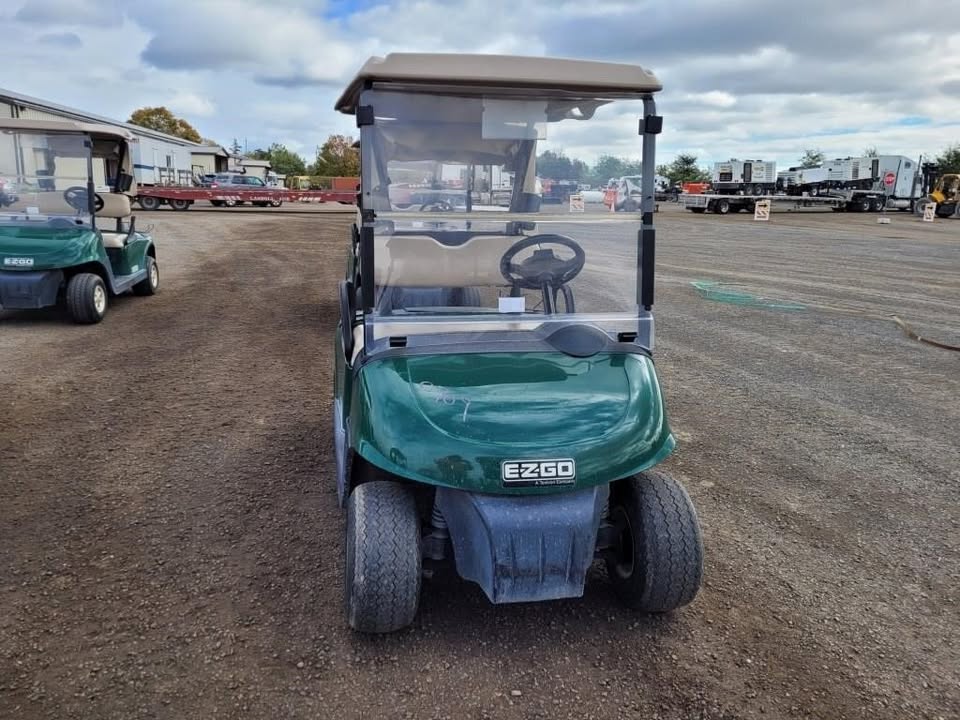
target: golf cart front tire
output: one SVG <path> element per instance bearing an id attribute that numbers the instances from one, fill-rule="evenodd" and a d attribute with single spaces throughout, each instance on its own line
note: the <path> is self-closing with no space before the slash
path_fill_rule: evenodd
<path id="1" fill-rule="evenodd" d="M 350 628 L 367 633 L 387 633 L 402 629 L 412 623 L 417 611 L 420 593 L 422 566 L 420 523 L 413 494 L 401 483 L 390 481 L 372 481 L 356 486 L 349 498 L 347 508 L 345 583 L 345 605 Z"/>
<path id="2" fill-rule="evenodd" d="M 104 282 L 98 275 L 91 273 L 80 273 L 70 278 L 66 288 L 65 297 L 68 313 L 75 322 L 81 324 L 93 324 L 98 323 L 105 317 L 108 301 L 108 294 Z"/>
<path id="3" fill-rule="evenodd" d="M 666 613 L 690 603 L 699 591 L 703 572 L 703 550 L 699 524 L 693 504 L 683 487 L 668 474 L 658 471 L 649 471 L 613 484 L 611 489 L 610 508 L 610 521 L 620 530 L 618 548 L 607 558 L 607 568 L 615 593 L 624 604 L 633 609 L 653 613 Z"/>

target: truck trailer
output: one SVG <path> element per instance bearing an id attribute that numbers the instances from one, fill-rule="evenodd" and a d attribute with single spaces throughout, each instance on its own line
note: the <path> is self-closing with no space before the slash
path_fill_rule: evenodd
<path id="1" fill-rule="evenodd" d="M 192 185 L 192 161 L 191 148 L 185 145 L 144 134 L 139 136 L 137 142 L 132 143 L 132 155 L 135 179 L 138 186 Z"/>

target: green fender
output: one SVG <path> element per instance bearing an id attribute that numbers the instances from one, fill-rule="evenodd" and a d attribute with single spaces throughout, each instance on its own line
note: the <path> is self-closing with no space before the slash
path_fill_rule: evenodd
<path id="1" fill-rule="evenodd" d="M 587 358 L 575 358 L 557 352 L 424 355 L 375 359 L 364 365 L 341 392 L 346 391 L 347 444 L 365 460 L 393 474 L 419 482 L 482 493 L 535 494 L 586 488 L 626 477 L 657 464 L 669 455 L 675 444 L 668 425 L 653 361 L 645 354 L 603 353 Z M 577 465 L 574 482 L 545 486 L 505 486 L 500 475 L 502 461 L 573 459 Z"/>

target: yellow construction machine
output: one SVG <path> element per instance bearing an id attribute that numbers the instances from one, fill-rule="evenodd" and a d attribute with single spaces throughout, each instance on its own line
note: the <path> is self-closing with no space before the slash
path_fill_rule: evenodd
<path id="1" fill-rule="evenodd" d="M 940 174 L 937 166 L 930 163 L 925 163 L 922 168 L 923 188 L 921 198 L 917 200 L 915 205 L 917 213 L 921 214 L 925 205 L 932 202 L 936 204 L 935 213 L 937 217 L 948 218 L 960 218 L 960 174 L 954 173 Z"/>

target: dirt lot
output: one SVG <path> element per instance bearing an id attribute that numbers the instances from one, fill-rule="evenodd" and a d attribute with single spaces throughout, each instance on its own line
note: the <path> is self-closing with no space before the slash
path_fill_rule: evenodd
<path id="1" fill-rule="evenodd" d="M 778 215 L 766 226 L 745 217 L 686 216 L 670 207 L 660 214 L 658 363 L 680 448 L 667 465 L 688 486 L 701 514 L 706 541 L 706 585 L 694 605 L 666 619 L 634 615 L 616 606 L 598 569 L 582 600 L 493 608 L 477 588 L 448 575 L 427 582 L 416 627 L 383 639 L 359 637 L 346 630 L 341 605 L 343 522 L 334 491 L 330 404 L 336 281 L 342 273 L 348 215 L 268 213 L 204 212 L 140 214 L 159 239 L 164 288 L 156 298 L 120 298 L 102 325 L 78 328 L 56 313 L 0 313 L 0 718 L 758 718 L 954 718 L 960 716 L 960 450 L 960 355 L 910 341 L 885 315 L 895 311 L 924 335 L 960 344 L 960 222 L 924 225 L 903 214 L 880 226 L 872 215 Z M 864 310 L 863 316 L 819 307 L 791 312 L 710 302 L 688 285 L 697 279 L 737 283 L 742 289 L 811 304 Z"/>

